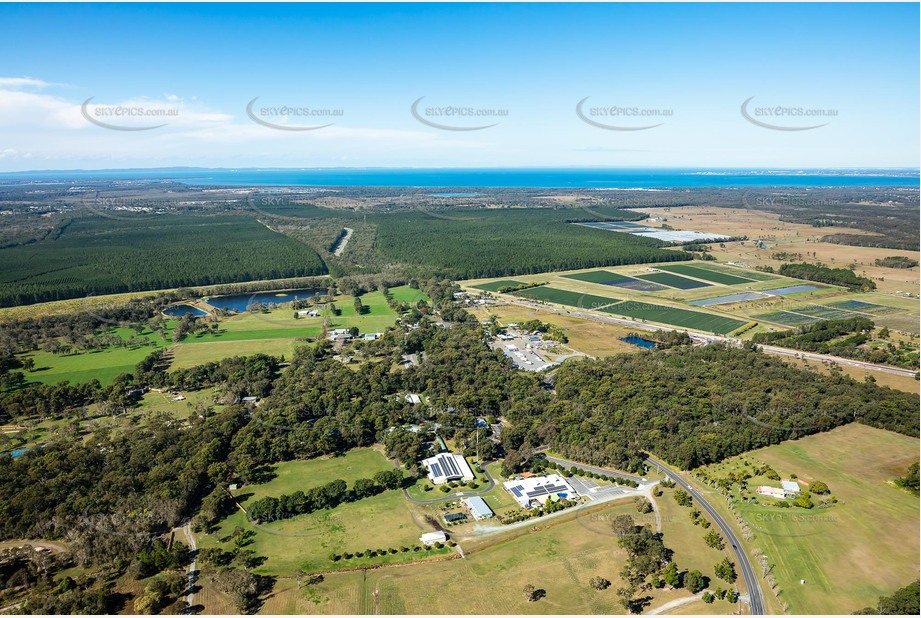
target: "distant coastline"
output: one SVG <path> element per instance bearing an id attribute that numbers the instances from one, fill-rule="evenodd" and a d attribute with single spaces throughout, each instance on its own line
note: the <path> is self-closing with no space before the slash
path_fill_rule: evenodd
<path id="1" fill-rule="evenodd" d="M 780 186 L 792 187 L 891 186 L 919 187 L 919 171 L 915 169 L 815 169 L 793 170 L 774 169 L 608 168 L 347 168 L 269 169 L 151 168 L 147 169 L 42 171 L 0 173 L 0 183 L 42 184 L 83 180 L 158 180 L 208 186 L 304 186 L 327 187 L 506 188 L 560 189 L 666 189 L 715 187 L 719 188 Z"/>

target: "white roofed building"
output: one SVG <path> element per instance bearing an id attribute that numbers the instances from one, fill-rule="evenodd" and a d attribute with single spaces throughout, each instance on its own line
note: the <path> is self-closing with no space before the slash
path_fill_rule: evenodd
<path id="1" fill-rule="evenodd" d="M 800 488 L 797 482 L 795 481 L 782 480 L 781 483 L 783 491 L 786 496 L 795 496 L 800 492 Z"/>
<path id="2" fill-rule="evenodd" d="M 553 474 L 545 476 L 538 476 L 505 482 L 503 486 L 519 504 L 522 508 L 529 509 L 536 505 L 543 505 L 548 500 L 557 496 L 573 500 L 579 497 L 578 493 L 561 475 Z"/>
<path id="3" fill-rule="evenodd" d="M 420 538 L 420 540 L 423 544 L 427 546 L 432 545 L 439 542 L 444 543 L 447 541 L 447 535 L 442 531 L 436 531 L 423 534 Z"/>
<path id="4" fill-rule="evenodd" d="M 475 478 L 474 474 L 466 460 L 462 455 L 449 453 L 441 453 L 433 457 L 426 459 L 421 462 L 428 472 L 428 478 L 436 485 L 440 485 L 454 481 L 470 481 Z"/>

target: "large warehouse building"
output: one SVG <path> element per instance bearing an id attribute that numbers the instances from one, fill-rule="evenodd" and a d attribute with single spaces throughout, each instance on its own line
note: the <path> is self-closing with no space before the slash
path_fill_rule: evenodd
<path id="1" fill-rule="evenodd" d="M 467 481 L 472 481 L 475 477 L 469 465 L 463 456 L 457 454 L 447 453 L 441 453 L 433 457 L 423 460 L 422 463 L 427 470 L 429 479 L 436 485 L 440 485 L 449 482 L 462 480 Z"/>
<path id="2" fill-rule="evenodd" d="M 546 476 L 540 476 L 504 482 L 503 486 L 522 507 L 527 509 L 537 505 L 543 505 L 547 500 L 561 498 L 574 499 L 580 496 L 567 481 L 559 475 L 553 474 Z"/>

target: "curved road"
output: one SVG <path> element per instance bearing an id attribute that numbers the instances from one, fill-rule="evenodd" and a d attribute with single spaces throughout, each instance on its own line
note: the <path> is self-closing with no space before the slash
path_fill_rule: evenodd
<path id="1" fill-rule="evenodd" d="M 712 506 L 704 499 L 702 495 L 681 478 L 676 472 L 659 462 L 647 457 L 645 462 L 656 467 L 688 492 L 692 497 L 713 519 L 719 527 L 730 544 L 734 552 L 748 591 L 749 603 L 752 615 L 761 615 L 765 613 L 761 588 L 753 568 L 739 540 L 728 524 Z"/>
<path id="2" fill-rule="evenodd" d="M 564 459 L 550 456 L 545 454 L 543 455 L 548 461 L 559 464 L 565 469 L 576 468 L 602 475 L 612 475 L 634 481 L 638 483 L 647 481 L 646 479 L 638 476 L 618 471 L 590 465 L 579 463 Z"/>

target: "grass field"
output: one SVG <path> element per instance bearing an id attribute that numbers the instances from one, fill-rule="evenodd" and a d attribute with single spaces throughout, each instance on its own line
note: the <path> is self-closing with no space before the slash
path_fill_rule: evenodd
<path id="1" fill-rule="evenodd" d="M 660 270 L 686 275 L 706 281 L 728 285 L 735 285 L 739 284 L 752 283 L 753 280 L 722 272 L 718 272 L 696 266 L 684 265 L 676 265 L 659 265 L 655 266 Z"/>
<path id="2" fill-rule="evenodd" d="M 617 600 L 616 589 L 622 584 L 619 575 L 625 556 L 610 531 L 610 523 L 617 514 L 630 513 L 642 524 L 631 500 L 603 505 L 597 509 L 564 515 L 545 522 L 535 521 L 533 528 L 487 537 L 465 546 L 466 559 L 418 564 L 403 568 L 380 569 L 361 573 L 334 573 L 308 592 L 299 592 L 282 582 L 262 613 L 347 614 L 363 613 L 450 614 L 623 614 L 624 610 Z M 651 590 L 651 609 L 676 599 L 689 598 L 689 593 L 683 590 Z M 525 600 L 521 590 L 527 583 L 546 590 L 546 597 L 534 603 Z M 587 582 L 596 575 L 612 581 L 612 587 L 602 591 L 593 590 Z M 715 614 L 729 614 L 735 608 L 724 601 L 707 607 Z M 679 549 L 676 554 L 679 565 L 685 558 Z M 666 527 L 665 540 L 670 547 L 668 532 Z"/>
<path id="3" fill-rule="evenodd" d="M 918 498 L 890 485 L 889 480 L 904 474 L 910 463 L 918 461 L 918 440 L 898 434 L 851 423 L 828 432 L 754 451 L 706 468 L 713 474 L 719 475 L 743 467 L 743 461 L 761 461 L 771 465 L 784 479 L 795 473 L 801 482 L 824 481 L 840 502 L 829 508 L 807 511 L 737 503 L 738 509 L 755 535 L 752 545 L 761 548 L 775 565 L 773 572 L 781 590 L 780 598 L 788 604 L 792 613 L 851 613 L 875 602 L 878 596 L 887 595 L 917 578 L 919 569 Z"/>
<path id="4" fill-rule="evenodd" d="M 268 560 L 255 571 L 261 574 L 291 576 L 303 570 L 312 571 L 359 566 L 372 566 L 378 563 L 418 559 L 419 555 L 398 554 L 381 558 L 334 563 L 327 558 L 331 552 L 343 553 L 416 544 L 421 533 L 433 530 L 425 521 L 421 509 L 405 500 L 400 490 L 392 490 L 355 502 L 342 504 L 335 508 L 259 526 L 249 521 L 243 512 L 237 511 L 223 520 L 216 531 L 202 537 L 199 543 L 202 547 L 220 546 L 219 539 L 231 533 L 237 526 L 257 532 L 249 549 Z M 245 486 L 236 492 L 243 506 L 261 498 L 303 491 L 337 479 L 345 480 L 350 486 L 357 478 L 371 478 L 378 471 L 392 469 L 392 464 L 377 450 L 355 449 L 340 457 L 286 462 L 272 467 L 275 477 L 267 483 Z M 436 555 L 426 553 L 426 559 Z"/>
<path id="5" fill-rule="evenodd" d="M 565 278 L 594 283 L 598 283 L 603 284 L 623 278 L 623 277 L 614 273 L 604 270 L 595 270 L 597 271 L 592 271 L 563 275 Z"/>
<path id="6" fill-rule="evenodd" d="M 708 287 L 710 284 L 698 281 L 670 273 L 661 272 L 644 275 L 638 275 L 637 278 L 675 288 L 684 290 L 704 287 Z"/>
<path id="7" fill-rule="evenodd" d="M 510 287 L 522 285 L 522 282 L 513 280 L 503 279 L 473 286 L 472 287 L 482 290 L 492 292 L 498 292 L 499 289 L 503 287 Z"/>
<path id="8" fill-rule="evenodd" d="M 362 296 L 362 303 L 369 309 L 361 315 L 356 314 L 352 296 L 341 296 L 334 299 L 342 315 L 334 316 L 328 311 L 319 318 L 294 318 L 294 312 L 287 304 L 266 312 L 247 312 L 220 318 L 218 331 L 202 331 L 187 335 L 180 343 L 173 343 L 170 336 L 177 320 L 166 321 L 165 340 L 147 328 L 140 334 L 152 341 L 149 345 L 127 348 L 113 347 L 67 355 L 56 355 L 49 352 L 37 351 L 22 356 L 34 358 L 35 371 L 26 373 L 26 381 L 50 384 L 66 381 L 77 383 L 97 379 L 104 385 L 110 384 L 120 373 L 133 373 L 136 365 L 158 347 L 170 346 L 174 356 L 171 369 L 186 368 L 235 356 L 262 353 L 291 358 L 296 347 L 304 343 L 296 340 L 321 336 L 323 319 L 328 319 L 330 328 L 358 327 L 361 332 L 381 332 L 395 323 L 396 315 L 381 292 L 372 292 Z M 391 291 L 403 299 L 427 299 L 423 293 L 408 286 L 401 286 Z M 118 327 L 108 331 L 125 339 L 136 334 L 130 328 Z"/>
<path id="9" fill-rule="evenodd" d="M 405 302 L 413 304 L 423 300 L 431 304 L 431 300 L 419 289 L 410 287 L 409 285 L 404 285 L 389 289 L 389 292 L 396 302 Z"/>
<path id="10" fill-rule="evenodd" d="M 31 357 L 35 363 L 35 371 L 25 373 L 25 377 L 28 382 L 51 384 L 68 381 L 73 384 L 85 382 L 95 378 L 103 385 L 111 384 L 115 377 L 123 372 L 133 374 L 135 365 L 161 345 L 150 345 L 131 348 L 109 348 L 101 350 L 69 355 L 56 355 L 48 352 L 40 351 L 29 353 L 24 357 Z"/>
<path id="11" fill-rule="evenodd" d="M 204 342 L 193 344 L 179 344 L 174 347 L 174 355 L 170 369 L 179 369 L 192 367 L 234 356 L 246 356 L 261 353 L 291 359 L 297 346 L 306 344 L 292 339 L 256 339 L 250 340 Z"/>
<path id="12" fill-rule="evenodd" d="M 517 291 L 513 295 L 521 297 L 590 310 L 595 309 L 618 302 L 618 299 L 565 290 L 543 286 Z"/>
<path id="13" fill-rule="evenodd" d="M 676 308 L 650 303 L 638 303 L 629 301 L 600 309 L 603 312 L 685 328 L 719 334 L 725 334 L 743 326 L 746 322 L 737 319 Z"/>

